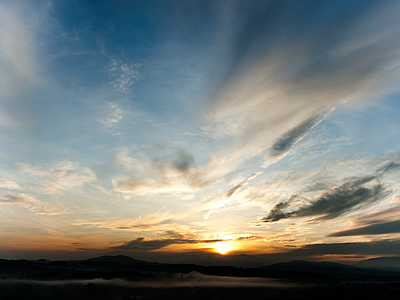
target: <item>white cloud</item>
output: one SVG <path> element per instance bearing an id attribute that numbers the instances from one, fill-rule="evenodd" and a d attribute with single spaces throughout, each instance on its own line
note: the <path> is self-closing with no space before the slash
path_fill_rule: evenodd
<path id="1" fill-rule="evenodd" d="M 129 93 L 130 90 L 135 82 L 141 78 L 141 76 L 138 70 L 141 64 L 124 63 L 118 60 L 114 59 L 110 59 L 110 63 L 107 66 L 107 71 L 111 80 L 111 84 L 116 92 Z"/>
<path id="2" fill-rule="evenodd" d="M 400 203 L 400 196 L 398 195 L 393 195 L 392 198 L 391 203 Z"/>
<path id="3" fill-rule="evenodd" d="M 102 228 L 118 229 L 138 231 L 149 230 L 158 230 L 162 229 L 164 230 L 171 225 L 174 226 L 178 226 L 173 224 L 167 225 L 165 224 L 175 219 L 167 212 L 159 212 L 161 211 L 148 215 L 144 217 L 139 217 L 134 219 L 116 220 L 112 220 L 97 222 L 86 221 L 76 222 L 70 224 L 78 226 L 85 225 L 96 226 Z"/>
<path id="4" fill-rule="evenodd" d="M 230 175 L 229 162 L 225 161 L 216 161 L 213 156 L 203 163 L 196 164 L 194 158 L 191 153 L 178 149 L 174 149 L 171 153 L 152 159 L 148 158 L 146 154 L 134 149 L 136 153 L 133 156 L 131 152 L 128 148 L 124 148 L 116 154 L 117 161 L 129 170 L 133 175 L 126 177 L 119 177 L 112 180 L 114 187 L 118 192 L 137 194 L 144 194 L 178 192 L 192 193 L 200 188 L 223 181 Z M 225 162 L 228 166 L 224 167 Z"/>
<path id="5" fill-rule="evenodd" d="M 236 49 L 232 59 L 232 65 L 213 98 L 209 101 L 208 110 L 204 117 L 203 134 L 210 139 L 229 139 L 227 145 L 213 154 L 214 162 L 221 162 L 220 166 L 235 169 L 248 159 L 258 155 L 264 156 L 267 160 L 262 166 L 267 167 L 271 162 L 284 156 L 289 149 L 273 159 L 265 151 L 282 139 L 292 136 L 294 140 L 290 147 L 307 134 L 307 130 L 295 132 L 293 130 L 301 128 L 309 130 L 324 118 L 324 113 L 345 102 L 363 101 L 391 93 L 394 89 L 398 89 L 399 67 L 388 72 L 387 67 L 388 63 L 400 60 L 400 43 L 398 39 L 398 17 L 392 12 L 398 10 L 398 3 L 392 2 L 378 10 L 371 11 L 367 14 L 356 12 L 354 18 L 343 21 L 339 15 L 333 14 L 320 19 L 318 26 L 303 27 L 299 32 L 300 20 L 298 15 L 290 22 L 279 21 L 292 14 L 296 6 L 284 7 L 277 13 L 276 19 L 272 20 L 263 13 L 268 14 L 268 9 L 258 11 L 242 25 L 243 30 L 233 37 L 232 49 Z M 317 120 L 311 126 L 301 127 L 317 116 Z M 332 29 L 330 24 L 334 21 L 342 25 Z M 328 44 L 326 37 L 328 30 L 331 34 Z M 284 38 L 279 36 L 284 31 Z M 229 131 L 225 129 L 229 123 Z"/>
<path id="6" fill-rule="evenodd" d="M 117 103 L 113 102 L 109 102 L 107 105 L 107 115 L 105 119 L 104 120 L 100 120 L 105 126 L 110 127 L 114 126 L 115 125 L 123 119 L 125 113 Z"/>
<path id="7" fill-rule="evenodd" d="M 57 215 L 62 213 L 67 210 L 59 203 L 55 204 L 50 204 L 44 203 L 38 200 L 31 196 L 24 194 L 7 193 L 0 195 L 0 204 L 5 205 L 16 205 L 27 209 L 28 210 L 37 214 L 53 215 Z"/>
<path id="8" fill-rule="evenodd" d="M 11 180 L 7 180 L 3 179 L 4 180 L 0 180 L 0 189 L 5 189 L 10 190 L 21 189 L 20 187 L 15 181 Z"/>
<path id="9" fill-rule="evenodd" d="M 86 167 L 80 167 L 78 162 L 64 161 L 57 162 L 53 162 L 43 165 L 19 164 L 21 171 L 35 180 L 35 183 L 39 185 L 37 191 L 48 194 L 53 194 L 82 187 L 87 183 L 95 181 L 97 178 L 93 171 Z"/>

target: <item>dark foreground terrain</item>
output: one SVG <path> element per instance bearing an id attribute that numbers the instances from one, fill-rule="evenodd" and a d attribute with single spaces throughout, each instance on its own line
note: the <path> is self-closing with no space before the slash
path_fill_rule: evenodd
<path id="1" fill-rule="evenodd" d="M 123 300 L 134 299 L 204 299 L 208 300 L 237 299 L 400 299 L 400 273 L 354 267 L 329 263 L 292 262 L 274 265 L 262 268 L 242 268 L 218 266 L 207 267 L 187 264 L 160 264 L 138 261 L 128 257 L 120 256 L 116 257 L 104 257 L 82 261 L 53 261 L 0 260 L 0 299 L 5 300 L 34 299 L 73 299 L 98 300 L 119 299 Z"/>

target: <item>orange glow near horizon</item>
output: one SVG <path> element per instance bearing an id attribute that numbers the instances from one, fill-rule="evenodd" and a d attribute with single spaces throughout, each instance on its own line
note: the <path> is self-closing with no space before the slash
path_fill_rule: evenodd
<path id="1" fill-rule="evenodd" d="M 230 241 L 225 241 L 227 242 L 219 242 L 215 244 L 214 249 L 216 252 L 222 255 L 224 255 L 231 251 L 235 249 Z"/>

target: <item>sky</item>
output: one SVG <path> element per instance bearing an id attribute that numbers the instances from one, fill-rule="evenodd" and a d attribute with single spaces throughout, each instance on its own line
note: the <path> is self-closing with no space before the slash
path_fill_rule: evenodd
<path id="1" fill-rule="evenodd" d="M 0 1 L 0 257 L 7 259 L 83 259 L 96 256 L 121 254 L 148 261 L 213 264 L 235 263 L 235 259 L 254 258 L 258 264 L 299 259 L 350 263 L 368 258 L 400 255 L 400 89 L 398 85 L 400 78 L 400 1 L 334 1 L 242 1 L 238 0 L 188 1 L 16 1 Z"/>

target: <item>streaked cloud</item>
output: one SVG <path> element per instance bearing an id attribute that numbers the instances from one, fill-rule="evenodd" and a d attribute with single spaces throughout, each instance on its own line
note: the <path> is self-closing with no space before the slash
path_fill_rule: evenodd
<path id="1" fill-rule="evenodd" d="M 28 95 L 35 88 L 32 86 L 36 73 L 35 46 L 34 41 L 36 24 L 35 19 L 32 14 L 32 23 L 29 27 L 24 21 L 24 15 L 23 10 L 15 10 L 12 4 L 4 2 L 0 4 L 0 82 L 1 91 L 0 95 L 2 99 L 0 106 L 0 125 L 16 129 L 24 126 L 25 124 L 33 122 L 32 112 L 28 110 L 31 107 Z"/>
<path id="2" fill-rule="evenodd" d="M 321 112 L 305 121 L 288 132 L 279 138 L 267 151 L 267 156 L 265 157 L 265 161 L 262 166 L 264 167 L 268 167 L 268 165 L 277 161 L 286 156 L 291 148 L 308 134 L 310 130 L 320 123 L 326 116 L 330 112 Z"/>
<path id="3" fill-rule="evenodd" d="M 282 219 L 311 217 L 318 221 L 333 219 L 350 212 L 355 208 L 359 209 L 364 206 L 366 206 L 383 199 L 389 195 L 391 191 L 385 186 L 379 183 L 376 177 L 370 176 L 371 177 L 357 178 L 347 182 L 338 187 L 333 187 L 330 192 L 326 192 L 316 199 L 309 199 L 310 204 L 306 204 L 294 209 L 290 207 L 292 203 L 299 200 L 297 195 L 293 195 L 285 202 L 279 203 L 273 207 L 267 216 L 261 220 L 266 223 L 278 221 Z"/>
<path id="4" fill-rule="evenodd" d="M 323 4 L 309 3 L 289 3 L 275 1 L 262 4 L 249 14 L 239 26 L 238 34 L 233 36 L 231 41 L 234 51 L 225 77 L 209 105 L 208 113 L 205 117 L 208 128 L 218 128 L 228 122 L 231 128 L 241 128 L 240 132 L 235 132 L 226 149 L 222 149 L 214 155 L 223 158 L 234 167 L 256 155 L 260 155 L 267 151 L 265 167 L 269 165 L 272 156 L 276 160 L 289 150 L 294 143 L 306 135 L 308 131 L 322 120 L 325 113 L 340 104 L 351 101 L 363 101 L 392 91 L 396 86 L 387 87 L 393 72 L 388 72 L 386 66 L 392 62 L 400 59 L 400 43 L 393 41 L 399 30 L 392 26 L 398 20 L 393 12 L 399 7 L 394 1 L 375 11 L 374 4 L 362 10 L 352 10 L 347 13 L 345 22 L 338 6 L 332 5 L 332 10 L 326 10 Z M 310 10 L 319 11 L 306 21 L 297 12 Z M 371 17 L 366 11 L 374 15 L 379 24 L 372 31 L 369 21 Z M 281 38 L 273 39 L 273 46 L 268 42 L 274 34 Z M 341 18 L 340 26 L 330 26 Z M 392 28 L 384 32 L 380 31 L 387 26 Z M 298 35 L 298 27 L 302 28 L 302 35 Z M 282 22 L 290 16 L 290 22 Z"/>
<path id="5" fill-rule="evenodd" d="M 88 167 L 80 167 L 78 162 L 66 161 L 56 161 L 45 164 L 19 164 L 20 170 L 34 180 L 37 187 L 34 189 L 39 192 L 47 194 L 55 194 L 82 187 L 86 184 L 94 181 L 98 178 L 96 176 Z"/>
<path id="6" fill-rule="evenodd" d="M 400 220 L 395 221 L 376 224 L 374 224 L 362 227 L 346 230 L 336 232 L 328 235 L 328 236 L 333 237 L 349 236 L 366 235 L 379 235 L 386 234 L 399 233 L 400 231 Z"/>
<path id="7" fill-rule="evenodd" d="M 67 210 L 60 203 L 52 204 L 45 203 L 38 200 L 31 196 L 24 194 L 9 193 L 5 193 L 0 196 L 0 204 L 5 205 L 14 205 L 22 207 L 32 212 L 37 214 L 48 215 L 56 215 L 64 213 Z"/>
<path id="8" fill-rule="evenodd" d="M 344 230 L 337 231 L 327 235 L 331 237 L 336 237 L 372 235 L 378 235 L 392 234 L 400 232 L 400 226 L 399 228 L 400 220 L 399 215 L 400 211 L 400 207 L 397 202 L 392 200 L 399 196 L 393 195 L 392 199 L 388 205 L 384 206 L 384 209 L 375 209 L 369 212 L 355 215 L 351 218 L 350 226 Z"/>
<path id="9" fill-rule="evenodd" d="M 259 207 L 269 212 L 261 221 L 269 223 L 281 220 L 306 218 L 310 221 L 318 222 L 335 219 L 348 213 L 365 210 L 373 204 L 382 200 L 389 201 L 388 197 L 396 187 L 399 170 L 396 162 L 399 158 L 397 154 L 387 154 L 389 155 L 346 158 L 301 172 L 295 166 L 292 170 L 278 171 L 267 179 L 254 184 L 247 189 L 237 194 L 236 200 L 241 208 Z M 371 172 L 370 168 L 375 168 L 376 172 Z"/>
<path id="10" fill-rule="evenodd" d="M 0 189 L 5 189 L 10 190 L 21 189 L 19 185 L 13 180 L 2 179 L 4 180 L 0 180 Z"/>
<path id="11" fill-rule="evenodd" d="M 203 164 L 196 164 L 193 155 L 186 151 L 178 149 L 169 154 L 158 158 L 150 159 L 144 154 L 134 157 L 128 155 L 126 151 L 119 153 L 117 157 L 121 164 L 127 167 L 133 171 L 135 175 L 134 177 L 117 178 L 113 180 L 113 184 L 116 190 L 120 192 L 137 194 L 156 193 L 179 192 L 192 192 L 202 187 L 220 182 L 230 174 L 218 172 L 216 168 L 210 161 Z"/>
<path id="12" fill-rule="evenodd" d="M 209 244 L 230 241 L 236 241 L 238 242 L 253 239 L 253 240 L 258 239 L 261 237 L 254 236 L 240 237 L 232 239 L 233 238 L 223 239 L 225 238 L 217 239 L 201 239 L 185 238 L 184 236 L 180 236 L 175 238 L 151 239 L 146 239 L 142 237 L 136 239 L 125 243 L 119 246 L 113 247 L 113 249 L 126 250 L 150 250 L 148 251 L 160 249 L 174 244 Z"/>
<path id="13" fill-rule="evenodd" d="M 184 228 L 174 224 L 165 225 L 175 219 L 170 213 L 166 212 L 157 212 L 143 217 L 139 217 L 134 219 L 118 220 L 113 220 L 97 222 L 85 221 L 75 222 L 70 225 L 82 226 L 83 225 L 96 226 L 100 228 L 108 228 L 118 230 L 131 230 L 135 231 L 154 230 L 161 230 L 163 227 L 165 231 L 169 226 L 169 230 L 177 230 L 177 228 L 183 229 Z"/>

